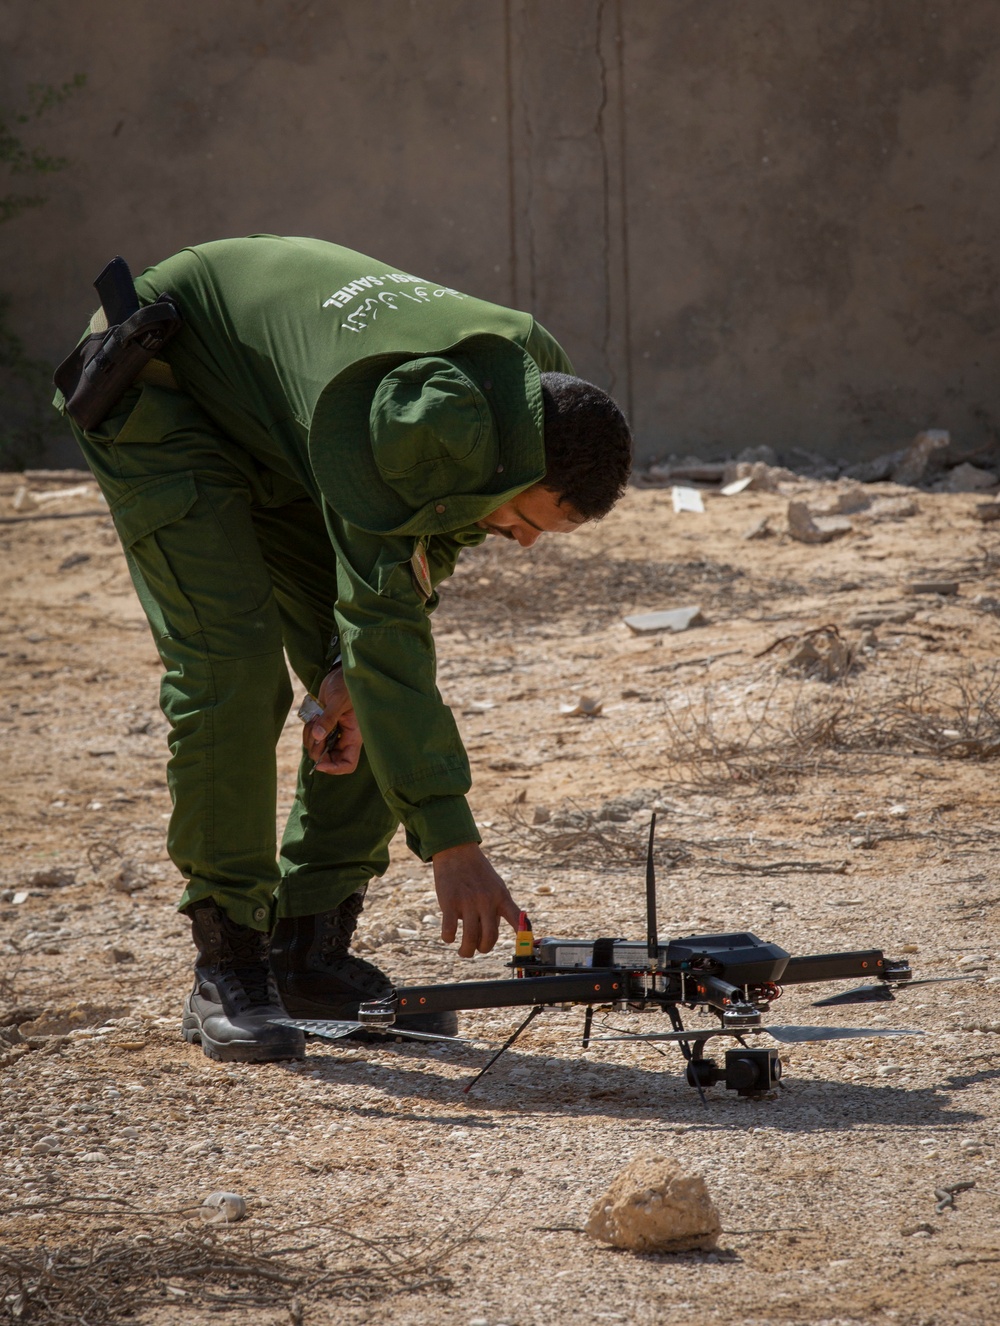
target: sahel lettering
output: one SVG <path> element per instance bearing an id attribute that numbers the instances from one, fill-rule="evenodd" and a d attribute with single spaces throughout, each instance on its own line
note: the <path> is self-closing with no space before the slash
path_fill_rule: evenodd
<path id="1" fill-rule="evenodd" d="M 370 275 L 362 275 L 347 283 L 333 294 L 323 301 L 322 307 L 345 307 L 353 298 L 374 286 L 381 287 L 387 283 L 424 285 L 422 278 L 403 273 L 386 273 L 381 276 Z"/>
<path id="2" fill-rule="evenodd" d="M 413 286 L 412 292 L 404 290 L 384 291 L 376 297 L 370 297 L 361 302 L 346 316 L 346 320 L 340 325 L 344 329 L 359 333 L 376 320 L 380 309 L 388 309 L 393 312 L 400 311 L 402 306 L 394 301 L 401 299 L 420 304 L 428 304 L 435 298 L 449 296 L 460 300 L 468 297 L 449 287 L 428 287 L 421 282 Z"/>

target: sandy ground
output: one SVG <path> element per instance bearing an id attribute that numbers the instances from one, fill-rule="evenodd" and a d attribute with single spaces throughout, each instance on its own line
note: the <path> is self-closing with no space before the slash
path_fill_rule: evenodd
<path id="1" fill-rule="evenodd" d="M 0 632 L 3 862 L 0 900 L 0 1280 L 1 1320 L 208 1322 L 551 1326 L 551 1322 L 980 1323 L 1000 1320 L 998 873 L 1000 710 L 994 666 L 1000 635 L 1000 528 L 972 518 L 977 498 L 876 487 L 846 537 L 814 548 L 783 534 L 788 492 L 706 498 L 706 513 L 674 515 L 668 491 L 634 491 L 600 527 L 526 551 L 493 544 L 470 555 L 444 592 L 436 626 L 442 692 L 458 713 L 475 771 L 473 802 L 488 847 L 541 933 L 643 935 L 642 842 L 651 805 L 660 806 L 661 932 L 670 935 L 745 927 L 797 954 L 873 946 L 910 959 L 918 977 L 966 973 L 964 982 L 914 987 L 892 1003 L 818 1011 L 810 1001 L 839 987 L 788 989 L 771 1021 L 914 1027 L 923 1037 L 793 1046 L 782 1091 L 753 1101 L 713 1088 L 706 1109 L 683 1080 L 680 1054 L 618 1043 L 579 1048 L 580 1011 L 550 1011 L 469 1095 L 461 1091 L 488 1054 L 483 1048 L 311 1044 L 302 1065 L 218 1066 L 181 1040 L 177 1026 L 192 953 L 165 850 L 164 724 L 156 706 L 158 662 L 106 515 L 0 525 L 4 588 Z M 631 1158 L 658 1152 L 705 1176 L 725 1227 L 717 1253 L 637 1256 L 595 1244 L 581 1230 L 593 1201 Z M 398 842 L 361 923 L 362 944 L 399 980 L 501 976 L 512 947 L 464 964 L 437 937 L 431 874 Z M 833 625 L 855 653 L 848 673 L 829 682 L 790 663 L 804 632 Z M 679 635 L 633 636 L 620 621 L 627 612 L 700 605 L 706 623 Z M 214 1188 L 245 1195 L 248 1220 L 215 1234 L 191 1210 Z M 467 1015 L 464 1030 L 497 1042 L 516 1024 L 516 1013 Z M 286 803 L 300 737 L 290 717 L 279 752 Z M 819 509 L 845 487 L 804 481 L 793 488 Z M 93 493 L 46 503 L 44 512 L 94 511 Z M 607 1014 L 611 1026 L 658 1030 L 656 1015 Z M 912 578 L 958 581 L 958 594 L 914 593 Z M 597 719 L 560 714 L 584 694 L 604 703 Z M 934 1189 L 975 1182 L 939 1213 Z M 10 518 L 15 476 L 1 477 L 0 502 Z M 766 515 L 772 535 L 744 538 Z"/>

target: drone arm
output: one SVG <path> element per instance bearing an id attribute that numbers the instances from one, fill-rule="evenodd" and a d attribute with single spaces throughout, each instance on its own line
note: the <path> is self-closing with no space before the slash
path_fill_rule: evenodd
<path id="1" fill-rule="evenodd" d="M 559 1003 L 604 1003 L 622 998 L 623 985 L 621 973 L 589 969 L 586 973 L 524 978 L 517 980 L 475 981 L 399 988 L 396 992 L 395 1006 L 397 1014 L 401 1014 L 541 1005 Z"/>
<path id="2" fill-rule="evenodd" d="M 897 969 L 899 964 L 887 963 L 881 950 L 867 950 L 797 957 L 790 957 L 779 979 L 781 985 L 803 984 L 836 980 L 881 977 L 886 974 L 887 967 Z M 899 974 L 896 979 L 906 979 Z"/>

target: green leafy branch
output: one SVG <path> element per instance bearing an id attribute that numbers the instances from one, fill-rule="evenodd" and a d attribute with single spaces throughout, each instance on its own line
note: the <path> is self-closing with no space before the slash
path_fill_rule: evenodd
<path id="1" fill-rule="evenodd" d="M 0 291 L 0 468 L 22 468 L 41 455 L 57 421 L 47 402 L 50 394 L 50 364 L 30 355 L 25 344 L 10 323 L 10 297 Z M 0 168 L 5 168 L 9 177 L 30 180 L 62 171 L 69 165 L 69 158 L 42 150 L 24 140 L 25 128 L 39 121 L 85 86 L 86 75 L 79 73 L 61 85 L 33 84 L 28 87 L 26 108 L 18 110 L 0 107 Z M 16 188 L 0 194 L 0 226 L 28 210 L 42 206 L 47 200 L 45 193 Z"/>
<path id="2" fill-rule="evenodd" d="M 40 119 L 55 107 L 63 103 L 86 84 L 86 75 L 78 73 L 71 79 L 59 85 L 33 84 L 28 88 L 29 106 L 28 111 L 5 111 L 0 107 L 0 165 L 5 165 L 11 176 L 34 176 L 58 172 L 66 168 L 70 161 L 64 156 L 51 154 L 24 143 L 20 133 L 21 127 Z M 46 200 L 44 194 L 9 192 L 0 196 L 0 224 L 13 219 L 24 211 L 42 205 Z"/>

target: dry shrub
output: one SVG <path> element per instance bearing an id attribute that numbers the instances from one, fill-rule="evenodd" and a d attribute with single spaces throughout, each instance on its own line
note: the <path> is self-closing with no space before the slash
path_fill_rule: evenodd
<path id="1" fill-rule="evenodd" d="M 664 704 L 664 737 L 665 775 L 670 782 L 705 789 L 753 785 L 776 791 L 825 766 L 836 753 L 937 755 L 941 757 L 986 760 L 1000 756 L 1000 664 L 978 668 L 971 665 L 958 671 L 929 675 L 916 668 L 890 688 L 872 681 L 843 684 L 834 692 L 801 685 L 789 698 L 787 688 L 776 678 L 769 689 L 746 697 L 740 712 L 728 711 L 712 687 L 705 688 L 696 704 L 685 708 Z"/>
<path id="2" fill-rule="evenodd" d="M 113 1214 L 129 1222 L 129 1232 L 95 1233 L 66 1244 L 36 1237 L 30 1247 L 0 1246 L 0 1320 L 39 1326 L 78 1323 L 107 1326 L 130 1318 L 157 1303 L 181 1308 L 181 1316 L 197 1307 L 219 1310 L 228 1307 L 285 1308 L 291 1321 L 303 1320 L 303 1305 L 332 1298 L 369 1303 L 395 1293 L 450 1287 L 444 1270 L 458 1246 L 472 1238 L 480 1220 L 459 1235 L 415 1240 L 404 1235 L 367 1239 L 331 1222 L 317 1222 L 268 1232 L 190 1224 L 172 1232 L 125 1209 Z"/>
<path id="3" fill-rule="evenodd" d="M 635 866 L 645 859 L 648 823 L 638 828 L 632 824 L 608 822 L 600 817 L 600 811 L 591 811 L 573 803 L 559 818 L 562 822 L 538 825 L 529 822 L 518 804 L 507 807 L 491 830 L 488 849 L 499 861 L 523 864 L 528 862 L 550 866 L 580 866 L 600 861 L 603 866 Z M 665 867 L 678 865 L 690 856 L 687 844 L 661 834 L 656 843 L 657 860 Z"/>

